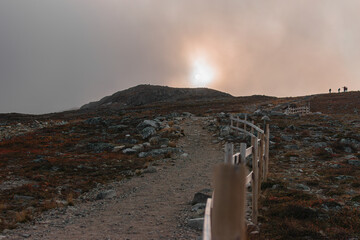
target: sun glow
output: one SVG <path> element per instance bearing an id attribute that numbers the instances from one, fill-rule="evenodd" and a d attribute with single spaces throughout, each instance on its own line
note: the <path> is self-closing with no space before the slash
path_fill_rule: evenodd
<path id="1" fill-rule="evenodd" d="M 196 87 L 205 87 L 209 85 L 214 79 L 216 74 L 214 68 L 206 61 L 204 57 L 196 57 L 192 62 L 190 76 L 190 80 L 192 85 Z"/>

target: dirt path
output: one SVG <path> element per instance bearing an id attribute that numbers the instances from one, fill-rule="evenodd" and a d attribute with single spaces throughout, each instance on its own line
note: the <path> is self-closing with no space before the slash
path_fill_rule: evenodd
<path id="1" fill-rule="evenodd" d="M 211 134 L 202 128 L 204 119 L 200 118 L 190 118 L 181 123 L 186 135 L 177 143 L 190 156 L 186 158 L 179 157 L 175 159 L 159 162 L 156 166 L 157 172 L 144 174 L 125 181 L 111 184 L 110 188 L 116 191 L 116 198 L 86 202 L 62 210 L 47 214 L 34 225 L 25 225 L 13 231 L 6 233 L 4 239 L 20 239 L 24 238 L 31 239 L 195 239 L 202 234 L 185 226 L 185 220 L 188 216 L 190 208 L 189 203 L 196 192 L 204 188 L 210 188 L 212 169 L 215 164 L 223 160 L 222 144 L 213 144 Z"/>

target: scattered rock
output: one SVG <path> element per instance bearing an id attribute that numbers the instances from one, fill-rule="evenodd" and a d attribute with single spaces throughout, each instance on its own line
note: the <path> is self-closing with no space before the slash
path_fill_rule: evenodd
<path id="1" fill-rule="evenodd" d="M 118 152 L 124 149 L 125 147 L 125 145 L 120 145 L 122 146 L 115 146 L 112 151 L 114 152 Z"/>
<path id="2" fill-rule="evenodd" d="M 229 126 L 221 126 L 220 129 L 220 137 L 226 137 L 230 135 L 231 129 Z"/>
<path id="3" fill-rule="evenodd" d="M 284 148 L 290 150 L 299 150 L 300 149 L 299 146 L 295 145 L 285 145 Z"/>
<path id="4" fill-rule="evenodd" d="M 313 146 L 313 147 L 318 148 L 323 148 L 327 147 L 328 144 L 325 142 L 316 142 L 318 143 L 314 143 Z"/>
<path id="5" fill-rule="evenodd" d="M 156 173 L 157 172 L 157 168 L 154 167 L 154 166 L 150 166 L 142 171 L 144 172 L 142 173 Z"/>
<path id="6" fill-rule="evenodd" d="M 197 230 L 203 230 L 204 220 L 204 218 L 197 218 L 193 219 L 189 219 L 188 224 L 189 227 Z"/>
<path id="7" fill-rule="evenodd" d="M 124 154 L 133 154 L 137 153 L 137 151 L 131 148 L 127 148 L 122 151 Z"/>
<path id="8" fill-rule="evenodd" d="M 14 196 L 14 200 L 33 200 L 34 198 L 35 197 L 22 195 L 15 194 Z"/>
<path id="9" fill-rule="evenodd" d="M 105 190 L 107 191 L 103 191 L 98 194 L 97 193 L 96 200 L 108 199 L 116 197 L 116 191 L 114 190 Z"/>
<path id="10" fill-rule="evenodd" d="M 338 175 L 340 176 L 335 177 L 335 179 L 339 180 L 343 180 L 352 179 L 355 177 L 343 175 Z"/>
<path id="11" fill-rule="evenodd" d="M 310 188 L 307 186 L 303 184 L 296 184 L 296 189 L 306 191 L 310 191 Z"/>
<path id="12" fill-rule="evenodd" d="M 99 142 L 101 143 L 90 143 L 87 145 L 88 149 L 89 149 L 97 153 L 103 152 L 106 151 L 112 151 L 114 147 L 114 145 L 110 143 L 103 143 Z"/>
<path id="13" fill-rule="evenodd" d="M 262 117 L 261 120 L 264 121 L 268 122 L 271 121 L 269 117 L 265 115 L 265 116 Z"/>
<path id="14" fill-rule="evenodd" d="M 143 139 L 146 139 L 156 134 L 156 129 L 153 127 L 146 127 L 141 131 L 141 135 Z"/>
<path id="15" fill-rule="evenodd" d="M 156 121 L 152 120 L 144 120 L 144 121 L 140 123 L 137 127 L 138 130 L 141 130 L 148 127 L 152 127 L 152 128 L 156 129 L 160 127 L 160 123 Z"/>
<path id="16" fill-rule="evenodd" d="M 197 204 L 198 203 L 204 203 L 206 204 L 208 198 L 211 198 L 211 190 L 209 189 L 204 189 L 200 191 L 196 193 L 195 193 L 194 197 L 191 203 L 193 205 Z"/>
<path id="17" fill-rule="evenodd" d="M 184 153 L 179 156 L 183 159 L 187 159 L 189 156 L 189 154 L 188 153 Z"/>
<path id="18" fill-rule="evenodd" d="M 351 165 L 358 167 L 360 167 L 360 160 L 348 160 L 348 163 Z"/>
<path id="19" fill-rule="evenodd" d="M 206 203 L 199 203 L 195 204 L 193 207 L 192 205 L 191 211 L 193 212 L 197 212 L 199 210 L 207 208 L 206 207 Z"/>
<path id="20" fill-rule="evenodd" d="M 289 142 L 293 140 L 293 137 L 292 136 L 282 135 L 281 134 L 281 138 L 284 142 L 285 141 Z"/>
<path id="21" fill-rule="evenodd" d="M 96 118 L 91 118 L 84 120 L 85 125 L 86 124 L 93 125 L 98 125 L 103 123 L 103 119 L 100 117 L 94 117 Z"/>

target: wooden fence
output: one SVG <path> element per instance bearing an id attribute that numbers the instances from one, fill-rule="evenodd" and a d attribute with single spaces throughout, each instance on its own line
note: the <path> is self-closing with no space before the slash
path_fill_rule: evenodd
<path id="1" fill-rule="evenodd" d="M 285 110 L 285 114 L 288 115 L 295 115 L 293 114 L 305 115 L 310 114 L 310 106 L 306 106 L 296 107 L 298 108 L 290 107 L 290 106 Z"/>
<path id="2" fill-rule="evenodd" d="M 203 235 L 203 240 L 218 239 L 247 239 L 246 228 L 246 203 L 247 187 L 251 185 L 252 190 L 251 195 L 252 207 L 251 220 L 253 224 L 257 224 L 258 212 L 258 202 L 261 189 L 261 182 L 267 179 L 269 162 L 269 140 L 270 132 L 268 123 L 265 132 L 253 123 L 237 118 L 231 117 L 231 128 L 237 131 L 245 134 L 251 136 L 251 146 L 246 149 L 246 143 L 240 143 L 240 152 L 234 153 L 234 145 L 231 143 L 225 143 L 225 163 L 215 167 L 214 175 L 215 183 L 213 197 L 208 199 L 205 211 Z M 247 165 L 247 159 L 252 155 L 252 171 L 249 172 Z M 238 126 L 243 123 L 243 127 Z M 246 130 L 250 126 L 250 131 Z"/>

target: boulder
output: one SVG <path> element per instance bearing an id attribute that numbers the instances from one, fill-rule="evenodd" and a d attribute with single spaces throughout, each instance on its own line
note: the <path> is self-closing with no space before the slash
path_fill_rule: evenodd
<path id="1" fill-rule="evenodd" d="M 131 148 L 127 148 L 122 151 L 124 154 L 135 154 L 137 151 Z"/>
<path id="2" fill-rule="evenodd" d="M 139 124 L 138 124 L 136 128 L 139 130 L 141 130 L 148 127 L 152 127 L 152 128 L 156 129 L 160 127 L 160 123 L 156 121 L 152 120 L 144 120 L 144 121 Z"/>
<path id="3" fill-rule="evenodd" d="M 150 166 L 142 171 L 144 172 L 142 173 L 156 173 L 157 172 L 157 168 L 154 167 L 154 166 Z"/>
<path id="4" fill-rule="evenodd" d="M 348 164 L 358 167 L 360 167 L 360 160 L 348 160 Z"/>
<path id="5" fill-rule="evenodd" d="M 229 136 L 231 132 L 231 128 L 228 126 L 221 126 L 220 129 L 220 135 L 221 137 L 225 137 Z"/>
<path id="6" fill-rule="evenodd" d="M 199 210 L 205 209 L 206 207 L 206 203 L 199 203 L 195 204 L 193 207 L 192 205 L 191 211 L 193 212 L 197 212 Z"/>
<path id="7" fill-rule="evenodd" d="M 146 127 L 141 131 L 141 135 L 143 139 L 146 139 L 156 134 L 156 129 L 153 127 Z"/>
<path id="8" fill-rule="evenodd" d="M 269 122 L 270 121 L 271 121 L 269 117 L 265 115 L 265 116 L 262 117 L 261 120 Z"/>
<path id="9" fill-rule="evenodd" d="M 155 137 L 151 137 L 149 140 L 150 144 L 154 146 L 157 146 L 159 144 L 160 138 L 159 136 L 153 136 Z"/>
<path id="10" fill-rule="evenodd" d="M 263 116 L 264 114 L 262 110 L 260 109 L 256 110 L 253 114 L 255 116 Z"/>
<path id="11" fill-rule="evenodd" d="M 139 144 L 134 146 L 131 148 L 137 152 L 139 152 L 143 150 L 144 148 L 145 147 L 141 144 Z"/>
<path id="12" fill-rule="evenodd" d="M 116 191 L 114 190 L 106 190 L 104 191 L 103 191 L 97 194 L 96 199 L 97 200 L 108 199 L 116 197 Z"/>
<path id="13" fill-rule="evenodd" d="M 195 193 L 194 197 L 191 203 L 193 205 L 197 204 L 198 203 L 204 203 L 206 204 L 208 198 L 211 198 L 211 190 L 209 189 L 204 189 L 200 191 L 196 193 Z"/>
<path id="14" fill-rule="evenodd" d="M 91 118 L 84 120 L 85 125 L 86 124 L 93 125 L 98 125 L 103 123 L 103 119 L 100 117 L 94 117 L 96 118 Z"/>
<path id="15" fill-rule="evenodd" d="M 112 151 L 114 147 L 114 145 L 110 143 L 103 143 L 99 142 L 101 143 L 90 143 L 87 145 L 88 149 L 89 149 L 97 153 L 103 152 L 106 151 Z"/>
<path id="16" fill-rule="evenodd" d="M 314 143 L 313 146 L 315 148 L 323 148 L 327 147 L 328 144 L 325 142 L 316 142 L 318 143 Z"/>
<path id="17" fill-rule="evenodd" d="M 197 218 L 193 219 L 189 219 L 188 224 L 189 227 L 197 230 L 203 230 L 204 220 L 204 218 Z"/>

